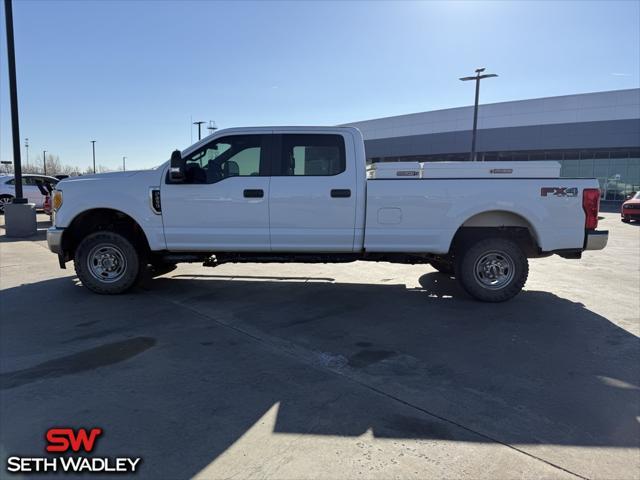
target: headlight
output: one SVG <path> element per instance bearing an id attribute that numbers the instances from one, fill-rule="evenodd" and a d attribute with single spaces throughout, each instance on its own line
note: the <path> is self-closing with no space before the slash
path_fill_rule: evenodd
<path id="1" fill-rule="evenodd" d="M 60 190 L 54 190 L 52 200 L 52 207 L 54 211 L 57 211 L 62 206 L 63 200 L 63 192 Z"/>

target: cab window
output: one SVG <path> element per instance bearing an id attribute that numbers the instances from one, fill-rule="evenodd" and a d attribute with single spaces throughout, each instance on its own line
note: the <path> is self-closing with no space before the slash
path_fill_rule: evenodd
<path id="1" fill-rule="evenodd" d="M 291 176 L 332 176 L 344 172 L 346 164 L 344 139 L 341 135 L 329 134 L 284 134 L 281 140 L 281 168 L 280 175 Z"/>
<path id="2" fill-rule="evenodd" d="M 260 176 L 265 174 L 266 154 L 265 143 L 266 135 L 236 135 L 219 138 L 186 158 L 185 172 L 186 176 L 184 184 L 212 184 L 233 176 Z"/>

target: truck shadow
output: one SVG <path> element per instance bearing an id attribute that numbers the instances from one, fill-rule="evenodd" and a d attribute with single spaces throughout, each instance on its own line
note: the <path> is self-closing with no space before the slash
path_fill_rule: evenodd
<path id="1" fill-rule="evenodd" d="M 175 276 L 156 279 L 137 292 L 117 297 L 93 296 L 67 276 L 2 291 L 3 319 L 3 373 L 0 377 L 3 432 L 0 439 L 8 452 L 40 453 L 43 432 L 53 425 L 99 425 L 115 440 L 104 439 L 102 455 L 123 451 L 145 456 L 145 475 L 186 479 L 198 472 L 251 430 L 278 404 L 272 434 L 304 434 L 355 437 L 370 431 L 376 438 L 418 438 L 480 443 L 496 441 L 512 444 L 616 447 L 630 449 L 639 447 L 640 353 L 638 338 L 582 305 L 543 291 L 527 291 L 505 304 L 481 304 L 466 297 L 452 278 L 433 272 L 420 277 L 420 287 L 410 288 L 402 284 L 337 283 L 325 278 L 266 277 Z M 34 297 L 49 307 L 45 317 L 33 315 L 23 307 Z M 21 365 L 5 361 L 30 354 L 42 360 Z M 144 440 L 129 434 L 133 431 L 144 432 Z"/>
<path id="2" fill-rule="evenodd" d="M 413 399 L 425 408 L 508 442 L 637 446 L 640 432 L 636 418 L 640 404 L 639 339 L 581 304 L 569 301 L 547 292 L 525 291 L 512 301 L 500 304 L 483 304 L 470 299 L 450 276 L 430 272 L 419 279 L 420 287 L 338 283 L 272 282 L 213 280 L 179 280 L 180 287 L 189 290 L 188 298 L 177 300 L 202 313 L 216 318 L 219 311 L 233 310 L 233 317 L 223 322 L 275 343 L 293 344 L 307 355 L 328 355 L 328 365 L 342 374 L 372 384 L 384 383 L 386 392 L 412 391 Z M 407 435 L 376 425 L 359 425 L 347 433 L 343 424 L 336 432 L 334 423 L 321 433 L 359 435 L 371 427 L 375 436 Z M 287 408 L 280 408 L 277 431 L 296 433 L 301 429 L 287 419 Z M 176 278 L 158 280 L 157 289 L 162 292 L 178 283 Z"/>

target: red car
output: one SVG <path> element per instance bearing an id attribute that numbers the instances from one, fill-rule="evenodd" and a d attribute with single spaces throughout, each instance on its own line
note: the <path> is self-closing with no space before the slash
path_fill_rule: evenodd
<path id="1" fill-rule="evenodd" d="M 623 203 L 621 209 L 621 218 L 622 222 L 628 223 L 632 220 L 640 221 L 640 192 L 638 192 L 632 197 Z"/>

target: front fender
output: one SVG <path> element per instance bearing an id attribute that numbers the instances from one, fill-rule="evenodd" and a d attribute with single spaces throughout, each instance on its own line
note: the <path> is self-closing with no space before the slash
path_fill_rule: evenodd
<path id="1" fill-rule="evenodd" d="M 99 175 L 84 182 L 80 179 L 63 183 L 60 189 L 63 193 L 63 203 L 61 207 L 54 215 L 54 226 L 58 228 L 68 228 L 78 216 L 96 209 L 107 209 L 121 212 L 129 216 L 140 226 L 146 237 L 151 250 L 166 250 L 162 217 L 151 209 L 149 198 L 149 188 L 159 185 L 161 171 L 152 170 L 127 178 L 101 179 Z"/>

